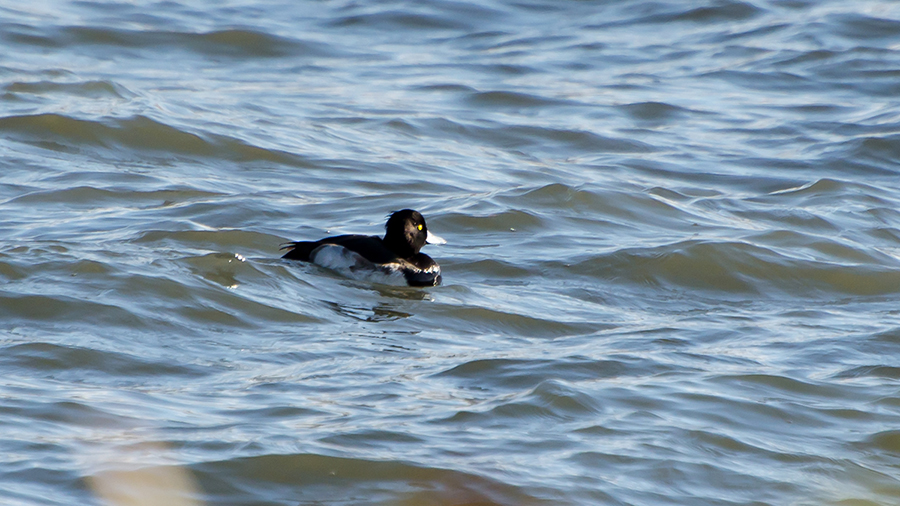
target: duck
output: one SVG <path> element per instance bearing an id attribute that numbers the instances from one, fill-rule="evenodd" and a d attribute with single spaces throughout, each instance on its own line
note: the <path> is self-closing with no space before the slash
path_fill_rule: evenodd
<path id="1" fill-rule="evenodd" d="M 419 251 L 427 244 L 446 244 L 445 240 L 429 231 L 424 218 L 419 212 L 411 209 L 404 209 L 390 214 L 385 225 L 384 237 L 361 235 L 343 235 L 325 238 L 317 241 L 303 241 L 286 243 L 281 249 L 288 249 L 282 259 L 309 262 L 336 271 L 345 276 L 355 279 L 374 281 L 386 284 L 420 287 L 441 285 L 441 267 L 429 256 Z"/>

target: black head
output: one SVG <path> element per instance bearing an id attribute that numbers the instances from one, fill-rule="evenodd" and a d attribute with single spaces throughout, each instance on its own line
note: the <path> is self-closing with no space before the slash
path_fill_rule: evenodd
<path id="1" fill-rule="evenodd" d="M 409 258 L 417 254 L 426 243 L 428 232 L 423 216 L 419 212 L 409 209 L 395 211 L 389 217 L 385 227 L 386 231 L 384 241 L 388 248 L 402 258 Z"/>

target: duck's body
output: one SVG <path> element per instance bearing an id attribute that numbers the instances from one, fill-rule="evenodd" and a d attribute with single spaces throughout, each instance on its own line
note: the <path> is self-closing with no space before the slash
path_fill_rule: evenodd
<path id="1" fill-rule="evenodd" d="M 444 240 L 428 232 L 424 219 L 420 213 L 407 209 L 392 213 L 385 226 L 386 232 L 384 237 L 357 235 L 344 235 L 326 238 L 318 241 L 306 241 L 290 243 L 284 247 L 290 249 L 282 258 L 310 262 L 339 272 L 351 278 L 375 280 L 391 284 L 405 284 L 411 286 L 435 286 L 441 284 L 441 267 L 429 256 L 418 251 L 426 244 L 444 244 Z"/>

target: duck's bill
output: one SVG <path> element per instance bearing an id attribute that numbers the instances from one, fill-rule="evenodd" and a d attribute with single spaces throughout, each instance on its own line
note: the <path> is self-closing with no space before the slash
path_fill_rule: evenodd
<path id="1" fill-rule="evenodd" d="M 443 244 L 447 244 L 446 240 L 428 231 L 426 238 L 426 243 L 429 244 L 439 245 Z"/>

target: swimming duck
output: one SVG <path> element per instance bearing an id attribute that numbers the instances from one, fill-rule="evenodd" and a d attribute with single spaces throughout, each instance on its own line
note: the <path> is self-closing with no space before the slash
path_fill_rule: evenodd
<path id="1" fill-rule="evenodd" d="M 441 282 L 441 268 L 431 257 L 418 251 L 426 244 L 446 244 L 445 240 L 429 232 L 423 216 L 415 210 L 405 209 L 391 213 L 386 223 L 384 237 L 359 235 L 344 235 L 326 238 L 316 241 L 291 242 L 281 248 L 290 250 L 281 258 L 310 262 L 339 272 L 351 278 L 373 280 L 390 284 L 405 284 L 409 286 L 438 286 Z"/>

